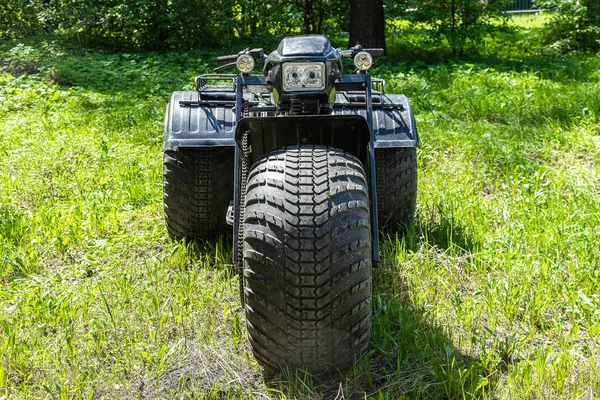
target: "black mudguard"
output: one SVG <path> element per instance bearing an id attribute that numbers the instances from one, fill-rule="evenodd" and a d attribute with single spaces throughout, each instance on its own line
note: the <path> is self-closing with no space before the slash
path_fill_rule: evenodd
<path id="1" fill-rule="evenodd" d="M 418 147 L 419 140 L 414 116 L 408 99 L 404 95 L 390 94 L 383 96 L 380 103 L 376 102 L 373 103 L 373 120 L 374 148 L 380 148 L 407 147 Z M 345 104 L 343 95 L 338 95 L 338 100 L 334 109 L 334 115 L 344 115 L 355 114 L 360 115 L 366 119 L 366 107 L 358 107 L 349 103 Z"/>
<path id="2" fill-rule="evenodd" d="M 360 159 L 364 164 L 368 158 L 367 151 L 369 140 L 369 131 L 366 119 L 358 115 L 306 115 L 259 117 L 250 117 L 242 118 L 236 129 L 236 141 L 241 145 L 244 133 L 248 133 L 248 142 L 251 149 L 251 162 L 266 154 L 287 146 L 307 144 L 323 145 L 338 148 L 354 155 Z"/>
<path id="3" fill-rule="evenodd" d="M 179 91 L 173 93 L 166 112 L 164 131 L 165 148 L 184 147 L 235 146 L 236 117 L 232 106 L 219 104 L 207 105 L 190 105 L 185 102 L 196 102 L 200 99 L 197 91 Z M 408 99 L 403 95 L 384 95 L 380 104 L 374 102 L 373 120 L 374 148 L 418 147 L 418 136 L 414 117 Z M 335 116 L 335 117 L 361 115 L 366 121 L 366 107 L 361 107 L 344 100 L 344 96 L 338 94 L 338 101 L 331 115 L 315 117 L 317 118 Z M 285 129 L 280 122 L 267 124 L 278 130 Z M 349 130 L 344 135 L 347 141 L 351 141 L 353 131 Z M 365 140 L 360 134 L 359 137 L 354 137 L 357 145 Z M 291 117 L 264 117 L 268 118 L 287 118 L 289 123 L 295 120 Z M 344 123 L 337 126 L 336 131 L 344 128 Z M 324 131 L 320 128 L 318 137 Z M 302 116 L 301 118 L 307 119 L 312 117 Z M 325 142 L 311 144 L 329 144 Z M 269 132 L 263 130 L 262 135 Z"/>
<path id="4" fill-rule="evenodd" d="M 164 125 L 164 148 L 190 147 L 235 146 L 235 114 L 231 107 L 217 104 L 208 106 L 188 105 L 183 104 L 179 102 L 199 102 L 199 93 L 194 91 L 177 91 L 172 94 L 166 113 Z"/>

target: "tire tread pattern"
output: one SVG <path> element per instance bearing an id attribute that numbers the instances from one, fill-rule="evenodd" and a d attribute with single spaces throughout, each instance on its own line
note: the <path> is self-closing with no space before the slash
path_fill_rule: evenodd
<path id="1" fill-rule="evenodd" d="M 230 200 L 233 199 L 233 181 L 234 147 L 192 147 L 188 148 L 165 149 L 163 164 L 163 187 L 164 209 L 166 224 L 169 235 L 175 240 L 187 239 L 192 240 L 209 238 L 221 234 L 231 233 L 231 227 L 227 225 L 225 217 Z"/>
<path id="2" fill-rule="evenodd" d="M 366 353 L 370 339 L 371 315 L 371 240 L 367 181 L 362 165 L 355 157 L 340 150 L 321 146 L 295 146 L 271 153 L 256 162 L 249 173 L 244 226 L 244 280 L 247 322 L 250 341 L 256 358 L 264 364 L 277 369 L 281 367 L 304 368 L 317 373 L 335 370 L 345 370 Z"/>
<path id="3" fill-rule="evenodd" d="M 379 228 L 383 230 L 388 229 L 396 229 L 399 225 L 405 227 L 411 223 L 414 217 L 416 207 L 417 187 L 417 173 L 416 148 L 385 148 L 375 150 L 375 157 L 377 181 L 377 201 Z"/>

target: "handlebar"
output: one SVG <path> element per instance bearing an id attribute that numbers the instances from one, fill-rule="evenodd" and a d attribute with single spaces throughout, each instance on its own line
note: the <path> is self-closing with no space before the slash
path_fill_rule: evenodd
<path id="1" fill-rule="evenodd" d="M 235 63 L 238 57 L 243 54 L 248 54 L 254 58 L 257 63 L 259 63 L 263 61 L 265 57 L 264 52 L 262 48 L 257 48 L 253 49 L 245 49 L 234 55 L 230 55 L 222 56 L 217 57 L 217 62 L 222 65 L 225 64 Z"/>
<path id="2" fill-rule="evenodd" d="M 357 45 L 348 50 L 342 50 L 340 51 L 342 58 L 353 58 L 358 52 L 362 51 L 367 52 L 373 56 L 375 57 L 378 56 L 383 56 L 384 54 L 384 49 L 380 48 L 363 48 L 359 45 Z"/>
<path id="3" fill-rule="evenodd" d="M 222 65 L 223 64 L 227 64 L 233 62 L 235 62 L 237 59 L 238 55 L 237 54 L 235 55 L 231 55 L 221 56 L 217 57 L 217 62 Z"/>
<path id="4" fill-rule="evenodd" d="M 373 56 L 383 56 L 384 54 L 384 49 L 382 48 L 364 48 L 361 50 L 369 53 Z"/>

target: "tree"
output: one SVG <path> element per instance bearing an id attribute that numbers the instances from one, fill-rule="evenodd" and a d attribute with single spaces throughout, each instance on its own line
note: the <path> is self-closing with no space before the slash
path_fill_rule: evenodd
<path id="1" fill-rule="evenodd" d="M 505 0 L 429 0 L 414 7 L 416 11 L 414 17 L 417 21 L 424 22 L 435 28 L 434 32 L 446 39 L 451 48 L 454 55 L 463 56 L 468 45 L 478 42 L 487 33 L 497 28 L 494 20 L 507 18 L 502 12 Z"/>
<path id="2" fill-rule="evenodd" d="M 383 4 L 383 0 L 350 0 L 350 46 L 354 46 L 358 41 L 363 47 L 370 48 L 383 48 L 385 51 L 385 24 Z"/>
<path id="3" fill-rule="evenodd" d="M 0 38 L 10 38 L 21 37 L 43 32 L 43 28 L 39 22 L 38 15 L 40 8 L 39 2 L 27 0 L 20 1 L 10 0 L 0 0 Z"/>
<path id="4" fill-rule="evenodd" d="M 302 32 L 307 34 L 314 33 L 325 33 L 326 30 L 338 30 L 333 28 L 337 28 L 342 24 L 344 19 L 341 12 L 348 4 L 347 0 L 296 0 L 295 5 L 297 9 L 301 12 L 303 20 Z"/>
<path id="5" fill-rule="evenodd" d="M 304 0 L 300 6 L 303 10 L 303 15 L 304 27 L 303 29 L 304 33 L 316 33 L 316 28 L 314 12 L 313 8 L 314 0 Z"/>
<path id="6" fill-rule="evenodd" d="M 587 5 L 588 22 L 590 25 L 594 25 L 596 26 L 600 25 L 600 0 L 588 0 Z"/>
<path id="7" fill-rule="evenodd" d="M 550 23 L 545 26 L 545 41 L 552 48 L 560 52 L 565 52 L 576 50 L 596 49 L 600 48 L 600 0 L 537 0 L 536 5 L 541 8 L 546 10 L 553 11 Z"/>

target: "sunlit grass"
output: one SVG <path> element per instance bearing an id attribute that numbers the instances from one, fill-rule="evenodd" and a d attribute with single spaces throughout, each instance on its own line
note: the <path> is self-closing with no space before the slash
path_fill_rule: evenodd
<path id="1" fill-rule="evenodd" d="M 170 91 L 192 87 L 192 77 L 212 64 L 213 53 L 161 54 L 111 54 L 70 50 L 57 45 L 39 74 L 0 74 L 0 150 L 3 165 L 0 175 L 0 398 L 158 398 L 334 397 L 392 399 L 401 398 L 592 398 L 600 396 L 600 291 L 600 119 L 600 57 L 580 54 L 561 57 L 524 51 L 536 41 L 517 31 L 490 40 L 486 51 L 467 60 L 421 63 L 399 58 L 380 62 L 375 74 L 386 77 L 389 92 L 405 92 L 414 104 L 420 134 L 418 211 L 414 226 L 403 236 L 387 238 L 383 244 L 384 262 L 375 272 L 372 351 L 347 374 L 329 379 L 303 373 L 264 374 L 249 351 L 229 240 L 190 246 L 169 241 L 162 217 L 162 118 Z M 525 30 L 537 24 L 535 17 L 519 23 Z M 31 44 L 48 49 L 41 41 Z"/>

